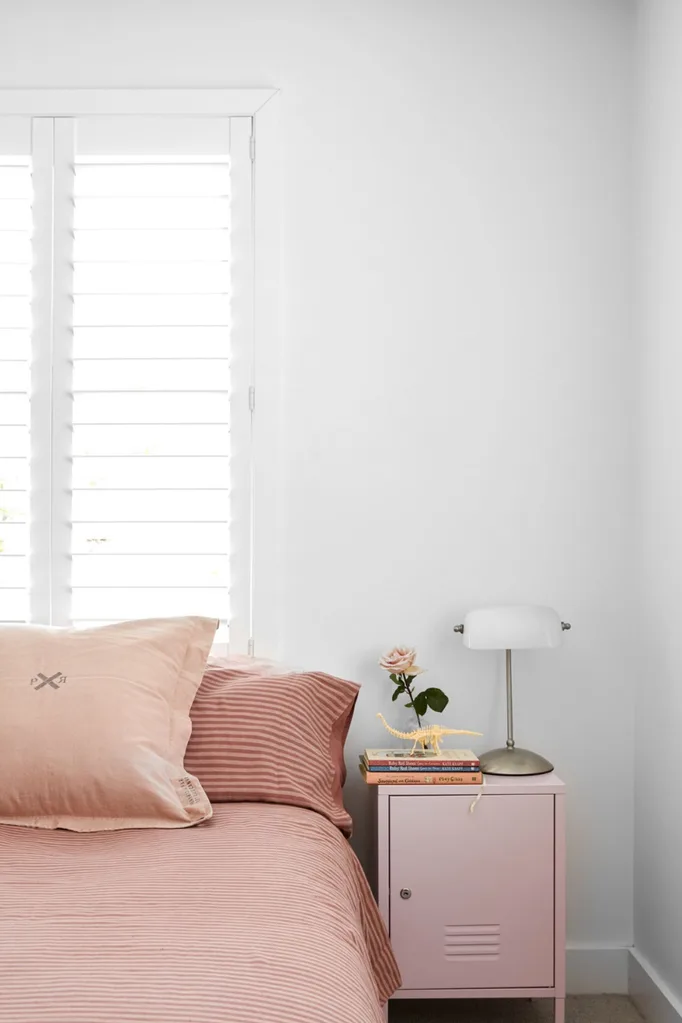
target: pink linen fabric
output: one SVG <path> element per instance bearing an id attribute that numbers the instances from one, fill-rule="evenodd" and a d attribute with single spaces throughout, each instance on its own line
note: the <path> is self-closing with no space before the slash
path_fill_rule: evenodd
<path id="1" fill-rule="evenodd" d="M 212 813 L 210 803 L 198 780 L 184 770 L 183 759 L 191 728 L 189 710 L 201 681 L 217 623 L 199 616 L 126 622 L 82 630 L 29 625 L 0 627 L 0 822 L 37 828 L 91 831 L 136 828 L 183 828 L 207 819 Z"/>
<path id="2" fill-rule="evenodd" d="M 346 776 L 343 749 L 360 686 L 320 672 L 260 674 L 257 665 L 247 672 L 229 662 L 208 666 L 191 710 L 192 732 L 185 759 L 186 769 L 197 776 L 212 802 L 271 802 L 304 807 L 321 813 L 349 836 L 353 823 L 343 804 L 342 787 Z"/>
<path id="3" fill-rule="evenodd" d="M 401 982 L 383 923 L 361 867 L 342 833 L 320 814 L 296 807 L 240 803 L 215 806 L 213 819 L 200 827 L 176 831 L 148 830 L 86 834 L 0 826 L 0 1019 L 8 1023 L 256 1023 L 383 1023 L 381 1005 Z"/>
<path id="4" fill-rule="evenodd" d="M 293 668 L 266 658 L 247 655 L 232 654 L 222 657 L 210 654 L 206 670 L 221 669 L 232 672 L 236 675 L 256 675 L 263 676 L 284 674 L 293 671 Z"/>

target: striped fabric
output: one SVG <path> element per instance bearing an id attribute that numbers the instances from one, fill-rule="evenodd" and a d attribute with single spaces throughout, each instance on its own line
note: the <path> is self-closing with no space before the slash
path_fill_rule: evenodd
<path id="1" fill-rule="evenodd" d="M 353 823 L 343 804 L 342 789 L 345 778 L 343 748 L 360 686 L 319 672 L 259 675 L 234 668 L 208 665 L 191 710 L 192 732 L 185 756 L 185 769 L 199 779 L 211 802 L 270 802 L 316 809 L 349 836 Z"/>
<path id="2" fill-rule="evenodd" d="M 380 917 L 359 864 L 341 832 L 320 814 L 289 806 L 233 804 L 215 807 L 213 820 L 185 831 L 141 830 L 87 834 L 0 826 L 0 1018 L 3 1023 L 357 1023 L 382 1023 L 381 1004 L 401 982 Z"/>

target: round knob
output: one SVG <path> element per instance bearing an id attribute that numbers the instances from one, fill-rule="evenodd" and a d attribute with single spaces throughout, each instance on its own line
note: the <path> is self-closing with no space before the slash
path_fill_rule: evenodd
<path id="1" fill-rule="evenodd" d="M 410 888 L 402 888 L 400 891 L 400 897 L 403 899 L 407 899 L 411 898 L 412 893 Z"/>

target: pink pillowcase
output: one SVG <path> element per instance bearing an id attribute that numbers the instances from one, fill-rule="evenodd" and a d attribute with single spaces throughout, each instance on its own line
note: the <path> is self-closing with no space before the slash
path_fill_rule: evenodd
<path id="1" fill-rule="evenodd" d="M 125 622 L 82 630 L 31 625 L 0 626 L 0 823 L 82 831 L 161 827 L 186 827 L 211 817 L 211 806 L 198 781 L 184 770 L 183 759 L 190 731 L 190 707 L 201 682 L 217 621 L 196 617 Z"/>
<path id="2" fill-rule="evenodd" d="M 360 686 L 319 672 L 269 674 L 261 675 L 259 666 L 233 666 L 228 660 L 224 666 L 209 664 L 191 709 L 192 732 L 185 756 L 185 769 L 198 778 L 212 802 L 267 802 L 301 806 L 321 813 L 349 836 L 353 823 L 343 804 L 342 787 L 345 780 L 344 745 Z"/>

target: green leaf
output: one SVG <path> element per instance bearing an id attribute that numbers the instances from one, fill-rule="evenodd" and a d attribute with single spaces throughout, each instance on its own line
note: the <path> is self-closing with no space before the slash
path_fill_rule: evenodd
<path id="1" fill-rule="evenodd" d="M 398 684 L 400 683 L 400 679 L 398 677 L 395 673 L 391 673 L 389 677 L 393 683 Z"/>
<path id="2" fill-rule="evenodd" d="M 392 698 L 392 702 L 395 702 L 400 695 L 402 690 L 396 688 L 393 693 Z"/>
<path id="3" fill-rule="evenodd" d="M 414 697 L 413 704 L 416 713 L 421 717 L 427 712 L 427 702 L 426 691 L 418 694 Z"/>
<path id="4" fill-rule="evenodd" d="M 449 698 L 439 688 L 428 688 L 421 694 L 432 711 L 442 713 L 449 702 Z"/>

